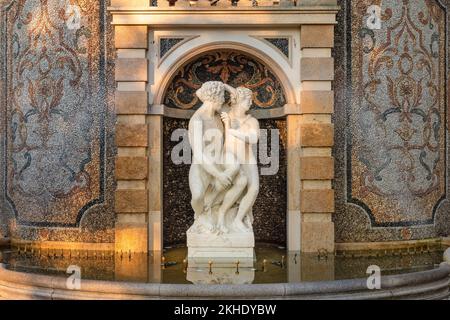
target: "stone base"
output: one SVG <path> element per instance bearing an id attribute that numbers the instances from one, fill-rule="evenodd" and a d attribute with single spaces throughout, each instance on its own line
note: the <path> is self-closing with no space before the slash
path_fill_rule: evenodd
<path id="1" fill-rule="evenodd" d="M 203 258 L 205 257 L 190 257 L 188 260 L 188 267 L 196 269 L 198 268 L 203 269 L 208 269 L 211 262 L 214 269 L 217 268 L 225 269 L 230 268 L 234 270 L 237 268 L 253 268 L 255 263 L 255 257 L 253 254 L 252 257 L 231 257 L 225 258 L 221 257 L 217 258 L 213 257 Z M 237 266 L 237 261 L 239 263 Z"/>
<path id="2" fill-rule="evenodd" d="M 186 279 L 192 283 L 198 285 L 212 285 L 222 284 L 235 285 L 252 284 L 255 278 L 255 273 L 254 269 L 250 268 L 239 268 L 237 273 L 236 268 L 217 268 L 213 266 L 210 271 L 208 267 L 200 268 L 193 268 L 189 267 L 187 270 L 187 274 Z"/>
<path id="3" fill-rule="evenodd" d="M 253 232 L 245 233 L 234 233 L 218 235 L 214 234 L 200 234 L 188 232 L 187 233 L 188 259 L 203 258 L 207 259 L 212 258 L 218 258 L 241 259 L 252 260 L 254 257 L 254 250 L 255 242 Z"/>
<path id="4" fill-rule="evenodd" d="M 254 259 L 254 248 L 228 248 L 206 247 L 201 248 L 197 247 L 188 247 L 188 259 L 195 258 L 203 258 L 207 259 L 214 258 L 219 258 L 227 259 L 225 258 L 236 259 L 240 258 L 243 259 Z"/>

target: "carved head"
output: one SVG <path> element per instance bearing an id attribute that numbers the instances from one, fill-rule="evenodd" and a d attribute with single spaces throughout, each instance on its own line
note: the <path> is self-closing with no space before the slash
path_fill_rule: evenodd
<path id="1" fill-rule="evenodd" d="M 235 91 L 235 93 L 231 95 L 231 105 L 235 106 L 239 106 L 241 108 L 245 109 L 245 111 L 247 111 L 251 108 L 253 101 L 253 93 L 250 89 L 243 87 L 238 87 Z"/>
<path id="2" fill-rule="evenodd" d="M 225 90 L 223 82 L 214 81 L 210 81 L 204 83 L 200 89 L 196 91 L 197 97 L 204 103 L 210 103 L 218 110 L 221 108 L 225 101 Z"/>

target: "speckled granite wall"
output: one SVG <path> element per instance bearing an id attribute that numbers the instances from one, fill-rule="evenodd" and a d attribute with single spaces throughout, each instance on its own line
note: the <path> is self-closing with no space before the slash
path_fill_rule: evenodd
<path id="1" fill-rule="evenodd" d="M 335 122 L 336 148 L 336 209 L 335 222 L 337 242 L 354 242 L 404 240 L 436 237 L 450 234 L 450 221 L 448 140 L 448 110 L 446 105 L 448 98 L 448 1 L 428 0 L 393 0 L 389 1 L 369 0 L 341 1 L 342 9 L 338 17 L 339 21 L 336 32 L 336 48 L 334 52 L 336 60 L 336 109 Z M 368 6 L 381 5 L 382 23 L 381 30 L 370 30 L 366 24 Z"/>
<path id="2" fill-rule="evenodd" d="M 173 142 L 170 138 L 174 129 L 188 129 L 188 120 L 164 118 L 164 148 L 163 161 L 164 165 L 163 190 L 164 197 L 163 202 L 163 237 L 165 246 L 186 243 L 186 231 L 194 223 L 194 213 L 190 204 L 191 197 L 188 178 L 190 165 L 176 165 L 171 160 L 171 150 L 180 142 Z M 285 246 L 286 242 L 287 183 L 286 176 L 287 171 L 286 150 L 286 122 L 282 120 L 260 120 L 260 129 L 278 129 L 280 133 L 280 167 L 277 175 L 260 176 L 260 192 L 253 208 L 255 240 L 259 242 L 272 243 Z M 268 145 L 270 155 L 270 141 Z"/>
<path id="3" fill-rule="evenodd" d="M 10 233 L 13 238 L 29 240 L 78 241 L 89 242 L 113 242 L 114 215 L 112 206 L 113 184 L 113 108 L 111 97 L 113 86 L 113 66 L 111 29 L 106 12 L 107 2 L 102 0 L 74 0 L 68 1 L 46 0 L 18 0 L 14 1 L 2 1 L 1 22 L 1 70 L 2 77 L 0 115 L 1 158 L 0 187 L 0 223 L 3 233 Z M 69 4 L 79 6 L 81 15 L 80 28 L 71 28 L 68 22 L 69 15 L 66 11 Z"/>

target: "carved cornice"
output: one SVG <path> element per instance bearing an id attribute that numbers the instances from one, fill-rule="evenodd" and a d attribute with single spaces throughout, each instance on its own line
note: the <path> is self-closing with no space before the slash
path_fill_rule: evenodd
<path id="1" fill-rule="evenodd" d="M 236 26 L 269 26 L 273 25 L 284 26 L 295 26 L 303 24 L 336 24 L 336 20 L 335 16 L 341 7 L 335 6 L 310 6 L 306 7 L 236 7 L 224 8 L 202 7 L 168 7 L 164 8 L 152 7 L 108 7 L 113 16 L 112 24 L 125 25 L 130 25 L 135 24 L 157 26 L 172 26 L 176 25 L 191 26 L 225 26 L 229 25 Z"/>

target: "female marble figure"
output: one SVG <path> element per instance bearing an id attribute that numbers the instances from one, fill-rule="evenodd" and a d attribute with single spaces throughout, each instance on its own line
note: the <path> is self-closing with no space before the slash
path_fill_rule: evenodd
<path id="1" fill-rule="evenodd" d="M 198 164 L 191 166 L 190 183 L 192 195 L 192 205 L 195 212 L 196 220 L 189 232 L 203 233 L 212 232 L 221 234 L 251 232 L 253 219 L 251 211 L 259 191 L 259 180 L 257 164 L 252 145 L 257 143 L 259 136 L 259 124 L 257 120 L 247 113 L 252 104 L 252 91 L 242 87 L 235 89 L 227 85 L 215 82 L 206 82 L 197 94 L 204 104 L 196 113 L 191 120 L 189 128 L 191 145 L 194 153 L 194 160 L 201 156 L 205 158 Z M 219 105 L 223 100 L 223 90 L 229 91 L 231 98 L 231 110 L 227 113 L 222 111 L 221 116 L 224 126 L 217 124 Z M 215 134 L 208 134 L 208 130 L 214 130 Z M 201 129 L 194 127 L 204 127 Z M 204 136 L 200 139 L 200 135 Z"/>
<path id="2" fill-rule="evenodd" d="M 225 129 L 225 143 L 224 150 L 226 167 L 230 167 L 235 170 L 236 162 L 239 169 L 239 174 L 230 190 L 226 192 L 224 200 L 219 210 L 218 225 L 219 229 L 225 233 L 228 231 L 224 225 L 224 216 L 234 203 L 240 198 L 240 202 L 237 214 L 233 221 L 232 228 L 236 231 L 246 232 L 251 230 L 253 221 L 252 208 L 259 192 L 259 180 L 258 169 L 255 154 L 254 156 L 252 145 L 257 144 L 259 137 L 259 124 L 257 119 L 247 113 L 252 105 L 252 91 L 246 88 L 242 87 L 235 89 L 225 84 L 226 89 L 231 93 L 231 111 L 228 113 L 223 112 L 221 116 Z"/>

